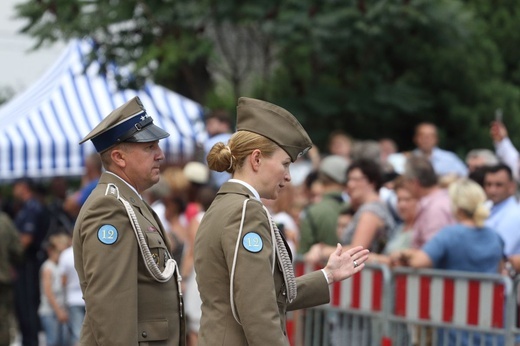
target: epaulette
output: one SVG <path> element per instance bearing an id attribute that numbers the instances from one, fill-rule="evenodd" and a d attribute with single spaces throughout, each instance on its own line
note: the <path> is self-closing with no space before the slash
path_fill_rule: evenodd
<path id="1" fill-rule="evenodd" d="M 119 192 L 118 188 L 115 184 L 111 183 L 110 182 L 107 186 L 105 193 L 106 196 L 110 195 L 111 196 L 116 197 L 114 198 L 119 199 Z"/>

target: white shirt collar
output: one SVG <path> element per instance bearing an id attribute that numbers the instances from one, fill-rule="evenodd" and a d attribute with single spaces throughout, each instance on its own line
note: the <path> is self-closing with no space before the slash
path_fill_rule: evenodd
<path id="1" fill-rule="evenodd" d="M 110 171 L 106 171 L 106 173 L 108 173 L 118 178 L 134 191 L 141 199 L 141 200 L 143 199 L 141 195 L 139 194 L 135 188 L 126 181 L 124 180 L 116 174 Z"/>
<path id="2" fill-rule="evenodd" d="M 241 184 L 250 190 L 253 194 L 257 200 L 261 201 L 260 198 L 259 194 L 256 189 L 246 182 L 238 179 L 233 179 L 233 178 L 228 181 Z"/>

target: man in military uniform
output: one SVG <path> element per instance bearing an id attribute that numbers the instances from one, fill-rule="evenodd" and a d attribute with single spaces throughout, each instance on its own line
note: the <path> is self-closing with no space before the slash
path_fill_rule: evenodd
<path id="1" fill-rule="evenodd" d="M 135 97 L 111 113 L 83 139 L 81 143 L 91 139 L 101 157 L 105 170 L 97 186 L 82 207 L 77 220 L 73 236 L 73 246 L 74 258 L 86 306 L 86 313 L 81 334 L 80 345 L 184 345 L 185 336 L 180 278 L 176 262 L 170 257 L 168 239 L 159 218 L 140 196 L 144 191 L 159 181 L 159 168 L 164 155 L 157 142 L 170 135 L 153 124 L 153 120 L 146 112 L 139 99 Z"/>
<path id="2" fill-rule="evenodd" d="M 14 283 L 14 301 L 18 324 L 21 336 L 21 342 L 23 346 L 39 346 L 40 319 L 38 313 L 40 301 L 40 268 L 46 256 L 42 249 L 42 244 L 47 235 L 50 225 L 49 213 L 47 207 L 42 203 L 37 186 L 33 180 L 27 177 L 23 177 L 16 180 L 13 184 L 13 197 L 21 205 L 13 220 L 15 226 L 19 233 L 19 237 L 23 250 L 23 259 L 16 267 L 16 275 Z"/>
<path id="3" fill-rule="evenodd" d="M 314 244 L 322 243 L 331 246 L 335 246 L 339 240 L 336 231 L 337 222 L 341 209 L 345 204 L 342 195 L 346 182 L 346 174 L 349 163 L 343 156 L 335 155 L 326 156 L 321 162 L 318 172 L 318 180 L 322 183 L 323 189 L 322 199 L 306 208 L 301 220 L 300 231 L 300 238 L 298 251 L 302 254 L 306 254 Z"/>
<path id="4" fill-rule="evenodd" d="M 13 265 L 21 262 L 23 252 L 17 229 L 14 224 L 6 213 L 0 211 L 0 346 L 10 346 L 10 323 L 13 312 Z"/>

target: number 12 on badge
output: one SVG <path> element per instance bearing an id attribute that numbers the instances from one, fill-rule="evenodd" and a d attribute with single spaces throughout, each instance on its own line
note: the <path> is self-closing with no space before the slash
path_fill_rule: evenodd
<path id="1" fill-rule="evenodd" d="M 100 242 L 107 245 L 111 245 L 115 243 L 117 240 L 118 236 L 118 232 L 116 228 L 114 226 L 110 225 L 102 225 L 98 230 L 98 238 Z"/>
<path id="2" fill-rule="evenodd" d="M 263 248 L 263 243 L 262 239 L 259 234 L 258 234 L 254 232 L 251 232 L 246 234 L 243 238 L 243 247 L 250 252 L 255 253 L 260 252 Z"/>

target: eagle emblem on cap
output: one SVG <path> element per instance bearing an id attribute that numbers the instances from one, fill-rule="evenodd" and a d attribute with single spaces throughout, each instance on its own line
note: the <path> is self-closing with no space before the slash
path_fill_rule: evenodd
<path id="1" fill-rule="evenodd" d="M 299 158 L 306 154 L 311 148 L 312 147 L 308 147 L 306 148 L 302 151 L 299 154 L 298 152 L 297 158 Z"/>

